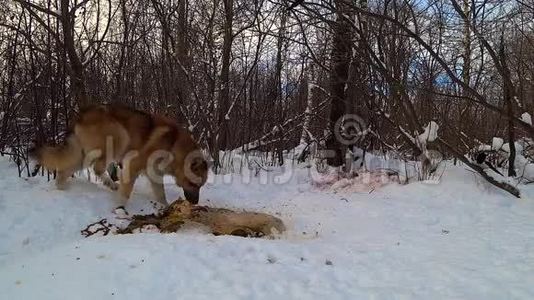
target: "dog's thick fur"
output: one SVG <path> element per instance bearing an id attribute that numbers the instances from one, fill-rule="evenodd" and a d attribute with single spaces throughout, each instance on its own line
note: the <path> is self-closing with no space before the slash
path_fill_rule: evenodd
<path id="1" fill-rule="evenodd" d="M 49 146 L 42 147 L 35 150 L 34 155 L 41 165 L 50 170 L 57 172 L 56 183 L 59 188 L 63 188 L 67 179 L 76 171 L 93 165 L 94 171 L 108 187 L 114 190 L 118 188 L 122 200 L 126 201 L 130 196 L 136 177 L 145 171 L 148 176 L 157 200 L 166 205 L 162 177 L 166 174 L 174 176 L 176 180 L 176 184 L 182 187 L 187 200 L 194 204 L 198 203 L 200 187 L 206 182 L 208 169 L 207 164 L 200 154 L 199 148 L 187 130 L 180 127 L 169 119 L 163 116 L 153 115 L 125 107 L 113 105 L 99 105 L 88 107 L 81 110 L 73 125 L 73 132 L 68 135 L 65 145 L 53 147 Z M 123 166 L 118 187 L 106 172 L 106 166 L 112 161 L 121 162 Z"/>

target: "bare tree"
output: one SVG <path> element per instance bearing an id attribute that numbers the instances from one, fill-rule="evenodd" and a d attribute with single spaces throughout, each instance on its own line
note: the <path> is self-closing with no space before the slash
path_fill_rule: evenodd
<path id="1" fill-rule="evenodd" d="M 383 1 L 271 1 L 103 0 L 10 0 L 0 3 L 0 150 L 14 155 L 24 162 L 24 151 L 12 151 L 7 149 L 22 149 L 32 142 L 60 142 L 77 107 L 95 103 L 118 103 L 169 116 L 190 129 L 200 144 L 207 149 L 218 171 L 222 171 L 234 151 L 257 152 L 270 164 L 287 163 L 287 152 L 311 143 L 322 150 L 330 150 L 332 155 L 327 160 L 329 165 L 350 167 L 345 159 L 347 149 L 357 146 L 366 151 L 389 151 L 408 160 L 418 159 L 429 149 L 439 150 L 448 158 L 474 163 L 467 156 L 494 137 L 504 138 L 509 145 L 506 167 L 509 176 L 518 178 L 521 166 L 514 163 L 525 154 L 525 147 L 514 147 L 531 143 L 534 131 L 525 113 L 534 114 L 534 83 L 532 7 L 527 1 L 478 1 L 458 0 L 429 2 L 424 5 L 401 0 Z M 346 114 L 357 114 L 368 126 L 365 137 L 348 145 L 333 133 L 347 131 Z M 439 138 L 422 146 L 418 138 L 430 121 L 440 124 Z M 493 183 L 511 191 L 495 179 Z M 474 169 L 484 177 L 484 169 Z"/>

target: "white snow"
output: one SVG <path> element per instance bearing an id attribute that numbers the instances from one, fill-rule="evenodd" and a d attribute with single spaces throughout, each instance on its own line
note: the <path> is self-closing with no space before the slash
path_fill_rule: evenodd
<path id="1" fill-rule="evenodd" d="M 278 239 L 256 239 L 211 235 L 199 229 L 191 228 L 171 234 L 149 233 L 83 238 L 80 233 L 87 225 L 103 218 L 111 218 L 116 204 L 110 191 L 81 177 L 71 181 L 69 190 L 60 191 L 44 178 L 17 178 L 14 164 L 0 158 L 0 288 L 3 299 L 326 299 L 534 299 L 534 186 L 521 186 L 524 199 L 516 199 L 496 189 L 462 166 L 448 165 L 439 185 L 429 185 L 417 182 L 407 185 L 387 184 L 370 191 L 334 187 L 347 184 L 346 178 L 337 184 L 317 186 L 310 178 L 322 179 L 312 168 L 296 168 L 289 181 L 279 180 L 279 172 L 265 172 L 247 179 L 235 174 L 213 176 L 201 195 L 203 205 L 252 210 L 276 214 L 286 223 L 289 230 Z M 147 201 L 151 195 L 148 183 L 140 179 L 126 208 L 131 213 L 150 213 L 152 205 Z M 170 180 L 166 183 L 167 197 L 175 200 L 182 192 Z"/>
<path id="2" fill-rule="evenodd" d="M 438 133 L 439 128 L 438 124 L 433 121 L 431 121 L 425 128 L 424 132 L 418 136 L 419 142 L 422 145 L 426 145 L 427 142 L 433 142 L 438 136 L 437 131 Z"/>
<path id="3" fill-rule="evenodd" d="M 492 140 L 492 150 L 497 150 L 501 149 L 504 143 L 504 141 L 503 139 L 498 137 L 494 137 Z"/>
<path id="4" fill-rule="evenodd" d="M 521 115 L 521 119 L 522 121 L 531 125 L 532 125 L 532 119 L 530 114 L 526 112 Z"/>
<path id="5" fill-rule="evenodd" d="M 414 138 L 410 133 L 400 126 L 399 125 L 399 130 L 422 150 L 426 150 L 427 148 L 427 143 L 435 141 L 436 138 L 437 140 L 438 135 L 439 125 L 433 121 L 430 121 L 426 127 L 424 129 L 423 133 L 422 133 L 418 135 Z"/>
<path id="6" fill-rule="evenodd" d="M 522 139 L 514 143 L 516 150 L 514 164 L 519 182 L 527 183 L 534 182 L 534 164 L 523 155 L 528 155 L 528 153 L 523 153 L 525 148 L 528 149 L 530 141 Z M 503 139 L 495 136 L 492 140 L 492 146 L 481 144 L 483 145 L 478 146 L 478 151 L 489 151 L 494 150 L 498 152 L 502 159 L 509 159 L 510 153 L 510 148 L 509 143 L 504 143 Z M 515 186 L 518 183 L 512 178 L 504 177 L 489 169 L 485 171 L 491 176 L 499 180 L 500 181 L 507 182 Z"/>
<path id="7" fill-rule="evenodd" d="M 523 145 L 521 143 L 517 142 L 515 142 L 514 145 L 515 145 L 516 153 L 521 153 L 523 150 Z M 501 150 L 502 150 L 508 153 L 510 152 L 510 147 L 509 143 L 506 143 L 502 145 Z"/>
<path id="8" fill-rule="evenodd" d="M 518 175 L 525 180 L 529 182 L 534 182 L 534 164 L 530 163 L 525 163 L 527 164 L 523 164 L 519 169 Z"/>
<path id="9" fill-rule="evenodd" d="M 478 152 L 479 151 L 489 151 L 493 150 L 492 146 L 484 144 L 482 144 L 477 147 Z M 502 148 L 502 145 L 501 146 Z"/>

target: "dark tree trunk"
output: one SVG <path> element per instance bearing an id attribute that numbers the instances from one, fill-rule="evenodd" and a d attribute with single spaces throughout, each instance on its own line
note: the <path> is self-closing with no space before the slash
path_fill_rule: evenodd
<path id="1" fill-rule="evenodd" d="M 343 0 L 335 1 L 336 7 L 336 21 L 332 24 L 333 34 L 333 42 L 331 56 L 330 90 L 332 99 L 329 117 L 329 123 L 330 135 L 326 142 L 327 149 L 332 151 L 328 156 L 327 163 L 332 166 L 342 166 L 344 161 L 346 146 L 336 138 L 335 131 L 341 129 L 334 127 L 339 123 L 346 111 L 345 93 L 349 70 L 351 51 L 351 26 L 350 22 L 346 17 L 349 7 Z"/>
<path id="2" fill-rule="evenodd" d="M 179 105 L 186 105 L 189 103 L 190 93 L 190 83 L 188 77 L 188 73 L 190 69 L 190 65 L 188 33 L 189 32 L 188 23 L 188 0 L 180 0 L 178 8 L 178 18 L 179 20 L 177 34 L 178 34 L 177 43 L 177 58 L 180 64 L 177 74 L 178 78 L 177 87 L 178 85 L 178 95 Z"/>
<path id="3" fill-rule="evenodd" d="M 222 55 L 222 63 L 220 77 L 220 82 L 221 86 L 218 104 L 218 114 L 219 128 L 215 137 L 215 151 L 214 156 L 216 167 L 219 163 L 219 150 L 224 150 L 228 148 L 228 124 L 227 115 L 230 103 L 230 90 L 229 81 L 231 58 L 231 54 L 233 38 L 233 0 L 223 0 L 224 12 L 224 17 L 225 21 L 224 26 L 224 31 Z"/>
<path id="4" fill-rule="evenodd" d="M 506 110 L 508 121 L 508 140 L 510 153 L 509 157 L 508 176 L 513 177 L 517 176 L 515 169 L 516 148 L 515 145 L 515 130 L 513 120 L 514 116 L 514 112 L 513 108 L 514 102 L 513 97 L 515 96 L 514 89 L 511 83 L 510 71 L 507 65 L 505 49 L 503 36 L 501 36 L 501 42 L 499 54 L 502 66 L 503 71 L 502 73 L 504 86 L 503 96 L 504 94 L 504 102 L 506 106 Z"/>
<path id="5" fill-rule="evenodd" d="M 74 15 L 69 12 L 69 0 L 61 0 L 61 20 L 63 31 L 64 45 L 70 64 L 71 90 L 72 95 L 79 107 L 83 107 L 89 103 L 89 99 L 87 93 L 84 74 L 83 65 L 76 51 L 74 39 Z"/>

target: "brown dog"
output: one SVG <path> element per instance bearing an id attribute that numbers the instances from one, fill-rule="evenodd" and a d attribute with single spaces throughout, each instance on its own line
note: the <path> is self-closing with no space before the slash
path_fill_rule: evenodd
<path id="1" fill-rule="evenodd" d="M 163 184 L 163 175 L 171 175 L 175 177 L 176 184 L 183 188 L 186 199 L 193 204 L 198 203 L 200 187 L 206 182 L 208 170 L 207 164 L 200 152 L 199 148 L 187 130 L 178 126 L 168 118 L 150 114 L 117 105 L 97 105 L 81 110 L 74 124 L 74 132 L 69 135 L 65 145 L 54 147 L 47 146 L 37 149 L 34 154 L 41 165 L 52 171 L 57 171 L 56 185 L 60 188 L 64 188 L 66 180 L 76 171 L 93 165 L 94 171 L 102 180 L 104 184 L 114 190 L 118 188 L 122 201 L 126 201 L 129 197 L 136 179 L 141 173 L 145 173 L 148 177 L 157 200 L 166 205 L 165 194 Z M 121 162 L 123 167 L 118 187 L 106 172 L 106 166 L 112 161 Z"/>

